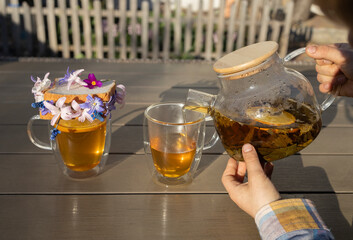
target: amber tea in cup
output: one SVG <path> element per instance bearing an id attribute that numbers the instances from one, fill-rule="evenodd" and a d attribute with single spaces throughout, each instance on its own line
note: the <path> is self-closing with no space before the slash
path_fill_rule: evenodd
<path id="1" fill-rule="evenodd" d="M 57 135 L 56 140 L 61 156 L 65 165 L 70 169 L 74 171 L 86 171 L 95 167 L 99 164 L 104 151 L 106 131 L 106 120 L 102 122 L 97 119 L 91 123 L 88 121 L 83 122 L 83 123 L 76 120 L 61 121 L 58 126 L 58 130 L 62 133 Z"/>
<path id="2" fill-rule="evenodd" d="M 164 139 L 159 137 L 152 138 L 150 141 L 151 147 L 151 152 L 155 168 L 161 174 L 166 177 L 173 178 L 181 177 L 189 171 L 191 167 L 196 151 L 196 142 L 192 139 L 181 133 L 177 133 L 175 134 L 171 134 L 170 139 L 174 143 L 168 151 L 165 151 L 164 143 Z"/>
<path id="3" fill-rule="evenodd" d="M 57 125 L 57 130 L 61 132 L 54 139 L 50 139 L 50 144 L 42 141 L 35 136 L 33 129 L 33 124 L 35 120 L 48 121 L 48 133 L 51 134 L 54 128 L 48 120 L 41 119 L 39 115 L 35 115 L 28 121 L 27 131 L 32 143 L 42 149 L 53 151 L 55 158 L 59 164 L 65 175 L 75 179 L 83 179 L 95 176 L 101 173 L 103 170 L 109 154 L 111 139 L 111 122 L 110 118 L 106 118 L 102 121 L 96 119 L 91 122 L 87 121 L 81 122 L 76 119 L 68 120 L 61 120 Z"/>
<path id="4" fill-rule="evenodd" d="M 184 103 L 160 103 L 149 106 L 145 111 L 144 116 L 145 116 L 143 128 L 144 132 L 144 148 L 147 158 L 147 164 L 152 174 L 152 177 L 155 182 L 167 185 L 175 185 L 179 184 L 190 183 L 192 180 L 201 158 L 202 150 L 207 149 L 213 146 L 217 140 L 217 132 L 214 136 L 208 143 L 204 144 L 205 132 L 205 114 L 193 111 L 183 111 Z"/>

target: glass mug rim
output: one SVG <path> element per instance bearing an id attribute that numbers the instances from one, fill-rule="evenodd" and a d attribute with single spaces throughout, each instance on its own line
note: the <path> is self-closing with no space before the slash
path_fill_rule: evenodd
<path id="1" fill-rule="evenodd" d="M 166 126 L 177 126 L 194 125 L 199 124 L 199 123 L 204 121 L 206 117 L 206 115 L 201 113 L 199 114 L 200 116 L 201 117 L 196 120 L 183 123 L 177 123 L 162 121 L 156 119 L 150 116 L 148 113 L 150 110 L 158 106 L 162 106 L 165 105 L 170 106 L 174 105 L 182 107 L 181 108 L 186 105 L 184 103 L 176 102 L 166 102 L 162 103 L 156 103 L 149 106 L 144 112 L 145 117 L 149 120 L 157 124 L 158 124 Z"/>

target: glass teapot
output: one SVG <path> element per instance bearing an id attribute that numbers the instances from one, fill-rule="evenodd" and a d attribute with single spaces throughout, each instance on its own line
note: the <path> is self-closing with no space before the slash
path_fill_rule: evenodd
<path id="1" fill-rule="evenodd" d="M 335 99 L 335 95 L 328 95 L 325 101 L 320 105 L 317 101 L 313 88 L 305 76 L 295 70 L 284 67 L 284 63 L 305 52 L 305 48 L 298 49 L 282 59 L 277 55 L 278 43 L 271 41 L 267 41 L 254 44 L 237 50 L 222 57 L 214 64 L 213 68 L 217 75 L 220 82 L 220 90 L 217 96 L 191 89 L 188 93 L 185 109 L 207 113 L 213 118 L 215 127 L 225 149 L 230 156 L 237 160 L 243 160 L 241 148 L 246 143 L 251 143 L 256 149 L 260 158 L 267 161 L 272 161 L 284 158 L 301 150 L 310 144 L 318 135 L 321 129 L 321 112 L 328 108 Z"/>

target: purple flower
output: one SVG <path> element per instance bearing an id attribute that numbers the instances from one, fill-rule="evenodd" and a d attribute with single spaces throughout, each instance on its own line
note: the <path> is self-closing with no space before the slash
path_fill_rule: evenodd
<path id="1" fill-rule="evenodd" d="M 40 111 L 43 116 L 50 112 L 50 110 L 46 108 L 44 104 L 42 103 L 45 101 L 40 101 L 42 102 L 36 102 L 31 104 L 32 107 L 35 108 L 39 108 Z M 55 103 L 52 100 L 50 101 L 46 101 L 52 104 Z"/>
<path id="2" fill-rule="evenodd" d="M 124 105 L 124 102 L 126 94 L 125 86 L 121 84 L 117 86 L 118 87 L 116 88 L 120 90 L 119 92 L 116 90 L 114 94 L 114 95 L 111 96 L 109 100 L 106 104 L 105 106 L 106 110 L 105 116 L 106 116 L 112 112 L 110 111 L 112 111 L 116 109 L 115 104 L 116 103 Z"/>
<path id="3" fill-rule="evenodd" d="M 115 110 L 117 108 L 114 106 L 117 99 L 117 91 L 115 91 L 114 95 L 111 96 L 109 100 L 106 104 L 105 106 L 106 110 L 105 116 L 106 116 L 111 113 L 111 111 Z"/>
<path id="4" fill-rule="evenodd" d="M 102 112 L 105 110 L 104 107 L 102 100 L 100 98 L 96 97 L 93 98 L 91 95 L 87 95 L 86 102 L 82 104 L 80 104 L 80 107 L 83 109 L 89 109 L 88 113 L 91 114 L 95 112 L 93 111 Z"/>
<path id="5" fill-rule="evenodd" d="M 63 78 L 59 79 L 59 85 L 61 85 L 65 83 L 67 83 L 68 79 L 70 76 L 69 66 L 67 69 L 67 72 Z"/>
<path id="6" fill-rule="evenodd" d="M 50 113 L 50 110 L 48 108 L 47 109 L 43 103 L 42 106 L 38 109 L 42 112 L 41 113 L 43 116 L 49 113 Z M 49 102 L 50 104 L 54 104 L 54 101 L 52 100 L 46 102 Z"/>
<path id="7" fill-rule="evenodd" d="M 51 129 L 51 134 L 50 138 L 51 140 L 55 140 L 56 136 L 62 132 L 60 131 L 56 128 L 55 127 L 52 131 Z"/>
<path id="8" fill-rule="evenodd" d="M 116 102 L 119 104 L 120 104 L 124 105 L 125 101 L 126 91 L 125 86 L 121 84 L 120 84 L 116 87 L 122 91 L 117 92 Z"/>
<path id="9" fill-rule="evenodd" d="M 100 87 L 102 86 L 102 82 L 96 79 L 95 75 L 92 73 L 91 72 L 88 76 L 88 79 L 84 79 L 83 81 L 88 85 L 84 86 L 90 88 L 88 89 L 93 89 L 95 87 Z"/>

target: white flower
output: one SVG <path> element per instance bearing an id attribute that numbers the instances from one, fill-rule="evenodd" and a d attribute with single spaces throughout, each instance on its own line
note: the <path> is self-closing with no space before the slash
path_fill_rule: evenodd
<path id="1" fill-rule="evenodd" d="M 92 116 L 88 113 L 89 109 L 85 109 L 82 111 L 82 115 L 77 119 L 81 122 L 82 122 L 86 121 L 84 120 L 87 119 L 91 122 L 93 122 L 93 120 Z"/>
<path id="2" fill-rule="evenodd" d="M 67 88 L 69 90 L 72 83 L 77 83 L 83 86 L 87 86 L 87 83 L 86 83 L 82 80 L 81 79 L 78 75 L 82 73 L 84 70 L 85 69 L 81 69 L 77 70 L 70 74 L 70 75 L 67 80 L 68 83 Z"/>
<path id="3" fill-rule="evenodd" d="M 32 89 L 32 93 L 33 93 L 35 98 L 35 102 L 40 102 L 44 100 L 44 94 L 43 92 L 48 89 L 51 85 L 51 81 L 48 77 L 50 73 L 48 72 L 44 77 L 42 81 L 38 76 L 33 88 Z M 33 78 L 32 79 L 33 81 Z"/>
<path id="4" fill-rule="evenodd" d="M 73 100 L 71 104 L 72 107 L 76 112 L 72 114 L 72 118 L 74 118 L 78 117 L 78 119 L 80 122 L 84 122 L 87 118 L 90 122 L 93 122 L 93 120 L 92 116 L 87 112 L 91 109 L 84 109 L 82 110 L 79 104 L 74 100 Z"/>
<path id="5" fill-rule="evenodd" d="M 66 98 L 67 97 L 62 97 L 58 99 L 58 100 L 55 104 L 55 106 L 52 104 L 46 101 L 43 102 L 43 103 L 47 109 L 49 109 L 52 115 L 54 115 L 51 121 L 51 125 L 54 126 L 60 116 L 63 120 L 68 120 L 72 119 L 72 110 L 70 106 L 66 106 L 64 105 Z"/>

